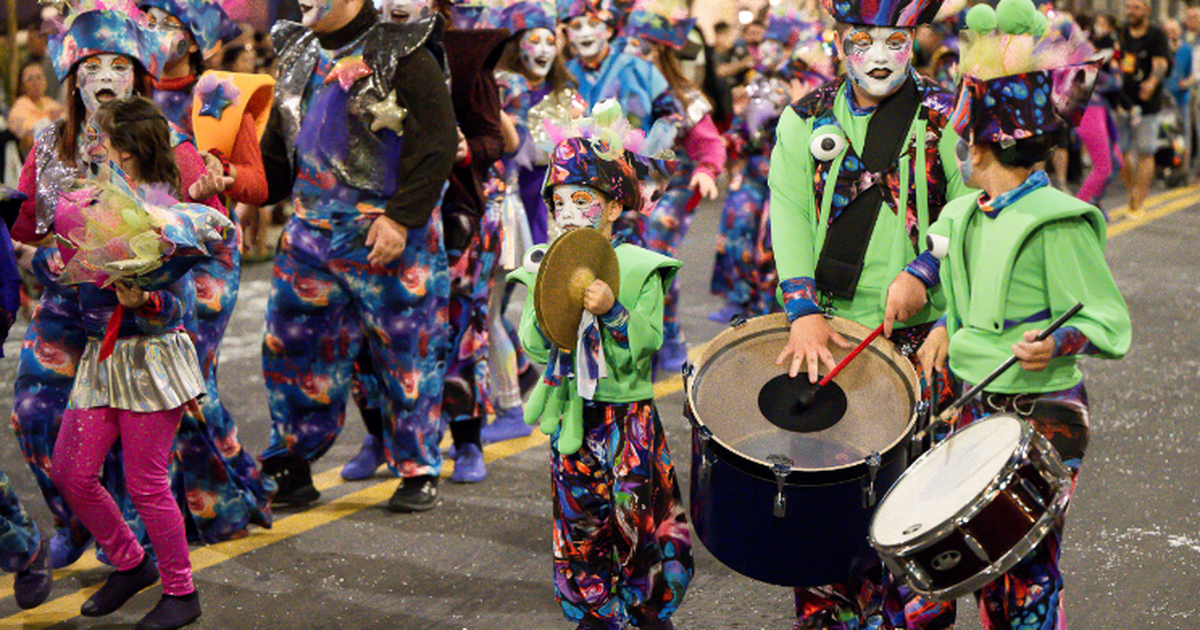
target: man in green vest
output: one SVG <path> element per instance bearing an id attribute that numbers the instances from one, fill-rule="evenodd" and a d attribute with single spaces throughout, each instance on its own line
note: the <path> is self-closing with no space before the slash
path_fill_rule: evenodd
<path id="1" fill-rule="evenodd" d="M 828 369 L 836 365 L 827 344 L 850 345 L 828 325 L 825 315 L 837 315 L 873 329 L 883 323 L 887 337 L 911 357 L 941 313 L 942 296 L 927 275 L 903 272 L 924 246 L 927 229 L 937 219 L 944 203 L 967 192 L 954 161 L 955 134 L 945 127 L 953 96 L 911 69 L 915 26 L 933 21 L 940 4 L 937 0 L 901 0 L 878 3 L 824 0 L 825 7 L 837 22 L 835 44 L 848 72 L 789 107 L 781 118 L 769 176 L 772 201 L 770 219 L 782 300 L 791 324 L 790 339 L 776 361 L 781 364 L 790 359 L 789 373 L 794 376 L 805 369 L 813 383 L 822 364 Z M 842 583 L 796 590 L 797 628 L 903 627 L 940 629 L 954 624 L 954 605 L 922 602 L 897 585 L 876 560 L 863 567 L 849 568 Z"/>
<path id="2" fill-rule="evenodd" d="M 980 382 L 1013 353 L 1022 368 L 1005 371 L 963 409 L 955 425 L 959 429 L 994 413 L 1015 413 L 1050 441 L 1072 475 L 1072 489 L 1088 442 L 1089 422 L 1087 396 L 1077 364 L 1080 354 L 1120 359 L 1130 347 L 1131 327 L 1128 310 L 1104 259 L 1106 222 L 1099 209 L 1051 187 L 1046 172 L 1035 168 L 1057 143 L 1068 123 L 1078 125 L 1103 60 L 1092 59 L 1063 66 L 1064 60 L 1086 59 L 1090 50 L 1080 52 L 1077 44 L 1046 32 L 1041 13 L 1001 21 L 1006 31 L 992 31 L 997 22 L 988 5 L 979 5 L 967 15 L 972 32 L 964 39 L 962 80 L 951 124 L 960 135 L 958 154 L 964 179 L 984 191 L 949 202 L 930 232 L 931 251 L 942 260 L 935 265 L 947 299 L 946 314 L 918 352 L 925 369 L 944 371 L 948 352 L 950 373 L 965 386 Z M 1062 607 L 1063 581 L 1059 566 L 1061 522 L 1016 567 L 975 593 L 985 628 L 1066 628 Z M 1078 304 L 1084 307 L 1046 340 L 1036 340 L 1044 325 Z M 1034 51 L 1007 61 L 989 52 L 1009 47 Z M 1018 2 L 1003 0 L 994 13 L 1017 11 Z M 1020 24 L 1034 25 L 1028 33 Z"/>

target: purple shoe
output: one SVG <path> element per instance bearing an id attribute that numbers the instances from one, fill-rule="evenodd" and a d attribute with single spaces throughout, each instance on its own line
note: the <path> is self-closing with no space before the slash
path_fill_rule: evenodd
<path id="1" fill-rule="evenodd" d="M 481 443 L 486 444 L 524 437 L 532 433 L 533 427 L 525 423 L 524 418 L 523 408 L 519 406 L 514 408 L 501 411 L 492 422 L 482 428 L 481 433 Z"/>
<path id="2" fill-rule="evenodd" d="M 455 460 L 455 468 L 450 478 L 453 483 L 477 483 L 486 478 L 487 473 L 483 455 L 478 444 L 467 443 L 457 449 Z"/>
<path id="3" fill-rule="evenodd" d="M 375 472 L 384 460 L 384 451 L 382 441 L 374 435 L 368 434 L 363 441 L 360 451 L 354 458 L 344 465 L 340 473 L 343 479 L 350 481 L 368 479 L 374 476 Z"/>
<path id="4" fill-rule="evenodd" d="M 710 313 L 707 318 L 712 321 L 723 324 L 728 324 L 736 316 L 742 313 L 744 309 L 741 305 L 730 304 Z"/>
<path id="5" fill-rule="evenodd" d="M 655 356 L 655 380 L 666 379 L 681 373 L 682 366 L 688 359 L 688 351 L 685 343 L 678 341 L 669 341 L 664 343 Z"/>
<path id="6" fill-rule="evenodd" d="M 50 539 L 48 544 L 49 548 L 50 564 L 53 569 L 65 568 L 75 563 L 82 555 L 90 545 L 90 541 L 77 547 L 71 542 L 69 534 L 63 531 L 57 531 Z"/>

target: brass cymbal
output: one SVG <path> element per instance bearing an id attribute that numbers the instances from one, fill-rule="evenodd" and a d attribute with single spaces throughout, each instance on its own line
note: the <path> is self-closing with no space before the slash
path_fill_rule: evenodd
<path id="1" fill-rule="evenodd" d="M 619 295 L 620 273 L 615 251 L 607 239 L 597 230 L 590 228 L 577 228 L 562 235 L 549 246 L 539 266 L 533 297 L 538 325 L 549 340 L 562 350 L 571 351 L 575 350 L 579 326 L 584 313 L 583 298 L 585 289 L 595 280 L 602 280 L 610 286 L 614 296 Z"/>

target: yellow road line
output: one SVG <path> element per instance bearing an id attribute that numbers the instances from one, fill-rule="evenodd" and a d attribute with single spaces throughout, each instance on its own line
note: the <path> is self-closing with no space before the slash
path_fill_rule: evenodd
<path id="1" fill-rule="evenodd" d="M 247 537 L 192 549 L 190 555 L 193 571 L 198 572 L 236 557 L 293 537 L 375 506 L 387 500 L 395 490 L 397 483 L 396 479 L 388 479 L 325 503 L 316 504 L 302 512 L 276 520 L 271 529 L 256 528 Z M 101 586 L 97 584 L 54 599 L 37 608 L 0 619 L 0 627 L 44 628 L 79 616 L 79 606 Z M 548 442 L 547 437 L 536 431 L 527 437 L 489 445 L 484 448 L 485 461 L 492 461 L 513 455 Z M 90 553 L 70 568 L 54 572 L 57 579 L 80 574 L 101 566 Z M 340 467 L 323 472 L 313 478 L 319 490 L 345 484 L 340 480 Z M 447 460 L 443 476 L 448 476 L 453 469 L 453 463 Z M 11 594 L 11 579 L 8 585 L 8 594 Z"/>
<path id="2" fill-rule="evenodd" d="M 290 538 L 372 507 L 388 499 L 395 488 L 395 481 L 390 479 L 276 521 L 270 530 L 257 528 L 247 537 L 197 548 L 191 552 L 193 570 L 197 572 L 244 554 Z M 52 600 L 35 609 L 0 619 L 0 627 L 44 628 L 77 617 L 80 605 L 101 585 L 97 584 Z M 1191 206 L 1200 198 L 1200 184 L 1160 194 L 1147 200 L 1144 210 L 1136 216 L 1114 224 L 1108 231 L 1109 238 L 1113 238 L 1143 225 Z M 508 457 L 548 442 L 548 437 L 536 431 L 527 437 L 488 445 L 484 448 L 485 461 L 489 462 Z M 56 571 L 56 580 L 72 577 L 101 567 L 100 563 L 89 553 L 70 568 Z M 340 466 L 314 476 L 314 485 L 322 491 L 346 484 L 340 479 Z M 683 390 L 682 377 L 676 375 L 654 385 L 654 395 L 657 400 Z M 12 596 L 12 575 L 0 579 L 0 599 Z M 448 477 L 453 471 L 453 461 L 445 460 L 441 477 Z M 703 345 L 692 349 L 689 353 L 690 360 L 696 360 L 703 350 Z M 1113 219 L 1128 215 L 1127 205 L 1112 213 Z"/>
<path id="3" fill-rule="evenodd" d="M 1192 196 L 1182 197 L 1151 210 L 1142 210 L 1136 216 L 1130 217 L 1110 227 L 1107 234 L 1110 239 L 1149 223 L 1194 205 L 1200 200 L 1200 187 L 1191 188 Z"/>
<path id="4" fill-rule="evenodd" d="M 1143 203 L 1143 213 L 1157 204 L 1168 202 L 1190 194 L 1195 194 L 1200 193 L 1200 184 L 1196 184 L 1191 186 L 1166 191 L 1148 197 Z M 1109 214 L 1110 221 L 1115 221 L 1129 215 L 1129 208 L 1127 204 L 1116 209 Z"/>

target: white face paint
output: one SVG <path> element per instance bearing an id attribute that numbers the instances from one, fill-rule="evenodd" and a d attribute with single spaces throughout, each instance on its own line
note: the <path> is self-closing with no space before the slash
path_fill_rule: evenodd
<path id="1" fill-rule="evenodd" d="M 432 15 L 432 5 L 430 0 L 381 0 L 381 15 L 383 19 L 398 23 L 408 23 Z"/>
<path id="2" fill-rule="evenodd" d="M 583 227 L 599 228 L 602 223 L 607 197 L 595 189 L 585 186 L 564 184 L 556 186 L 553 192 L 554 206 L 553 210 L 555 223 L 564 232 L 573 229 Z"/>
<path id="3" fill-rule="evenodd" d="M 193 43 L 191 35 L 177 17 L 158 7 L 151 7 L 146 10 L 149 20 L 149 28 L 157 30 L 163 41 L 163 49 L 168 53 L 163 66 L 170 67 L 189 56 Z"/>
<path id="4" fill-rule="evenodd" d="M 85 107 L 89 113 L 95 112 L 101 103 L 116 98 L 125 98 L 132 95 L 135 76 L 134 62 L 126 55 L 110 54 L 98 54 L 87 58 L 76 68 L 76 76 L 78 89 Z"/>
<path id="5" fill-rule="evenodd" d="M 568 39 L 575 53 L 583 62 L 596 63 L 603 60 L 609 49 L 609 39 L 612 34 L 611 28 L 607 23 L 595 16 L 587 15 L 574 17 L 568 23 Z"/>
<path id="6" fill-rule="evenodd" d="M 331 13 L 333 12 L 336 3 L 343 0 L 300 0 L 299 5 L 302 13 L 302 17 L 301 21 L 302 25 L 308 28 L 314 28 Z"/>
<path id="7" fill-rule="evenodd" d="M 899 28 L 854 26 L 842 36 L 842 52 L 849 77 L 858 88 L 876 99 L 882 99 L 894 93 L 905 80 L 912 54 L 912 33 L 908 30 Z"/>
<path id="8" fill-rule="evenodd" d="M 546 77 L 550 70 L 557 53 L 556 37 L 554 32 L 545 28 L 533 28 L 525 31 L 522 35 L 519 45 L 518 57 L 523 66 L 532 74 L 540 78 Z"/>

